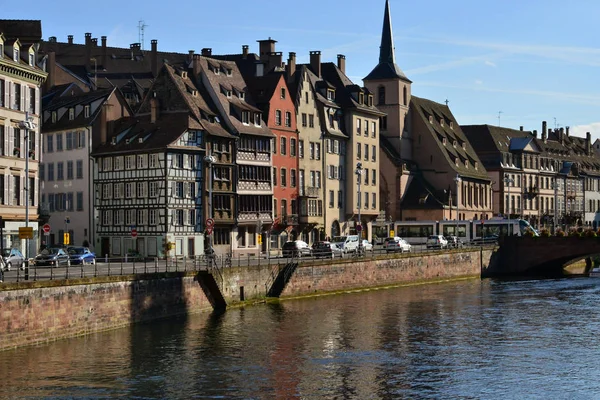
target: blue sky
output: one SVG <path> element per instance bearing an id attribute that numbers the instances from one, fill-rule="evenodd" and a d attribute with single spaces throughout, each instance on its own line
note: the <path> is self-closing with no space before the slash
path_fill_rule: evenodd
<path id="1" fill-rule="evenodd" d="M 559 1 L 555 0 L 506 0 L 502 1 L 468 0 L 431 0 L 426 2 L 402 0 L 390 0 L 397 62 L 413 83 L 412 90 L 414 95 L 440 102 L 447 100 L 459 124 L 499 124 L 516 129 L 522 125 L 528 130 L 541 129 L 541 120 L 547 120 L 549 127 L 571 126 L 572 133 L 583 137 L 590 130 L 594 138 L 600 138 L 600 79 L 596 78 L 600 64 L 600 48 L 597 41 L 596 19 L 600 12 L 600 2 L 592 0 Z M 299 62 L 307 62 L 310 50 L 321 50 L 323 61 L 335 61 L 337 53 L 346 54 L 348 76 L 357 83 L 377 64 L 384 7 L 384 0 L 304 0 L 300 2 L 283 2 L 259 0 L 201 1 L 182 0 L 165 3 L 154 0 L 104 1 L 96 9 L 106 10 L 105 15 L 92 15 L 90 11 L 81 9 L 81 3 L 71 0 L 35 1 L 27 3 L 27 13 L 20 7 L 11 10 L 4 6 L 2 18 L 42 19 L 43 37 L 57 36 L 59 41 L 65 41 L 68 34 L 74 35 L 77 43 L 83 43 L 85 32 L 91 32 L 93 37 L 108 36 L 108 46 L 129 47 L 129 43 L 138 42 L 138 20 L 145 20 L 145 48 L 149 48 L 150 39 L 158 39 L 159 50 L 183 52 L 209 47 L 217 54 L 240 53 L 242 44 L 249 44 L 251 52 L 258 52 L 257 40 L 271 37 L 278 41 L 276 51 L 297 53 Z"/>

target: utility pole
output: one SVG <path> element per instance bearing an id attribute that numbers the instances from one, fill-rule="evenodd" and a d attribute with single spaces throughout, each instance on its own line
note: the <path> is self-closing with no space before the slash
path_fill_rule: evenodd
<path id="1" fill-rule="evenodd" d="M 503 112 L 504 111 L 499 111 L 498 114 L 498 126 L 502 125 L 501 124 L 501 115 Z"/>

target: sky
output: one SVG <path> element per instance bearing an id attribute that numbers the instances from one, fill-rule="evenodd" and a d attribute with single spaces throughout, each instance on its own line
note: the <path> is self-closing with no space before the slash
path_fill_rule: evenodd
<path id="1" fill-rule="evenodd" d="M 588 130 L 594 138 L 600 138 L 600 81 L 597 77 L 600 65 L 600 46 L 597 40 L 597 17 L 600 13 L 600 2 L 593 0 L 501 0 L 432 0 L 426 1 L 390 0 L 397 64 L 412 82 L 412 94 L 442 103 L 447 100 L 454 115 L 461 125 L 480 124 L 501 125 L 509 128 L 541 131 L 542 120 L 547 120 L 549 128 L 571 126 L 571 135 L 584 136 Z M 297 2 L 254 0 L 205 1 L 181 0 L 167 3 L 155 0 L 104 0 L 92 9 L 82 10 L 80 0 L 32 0 L 27 3 L 27 12 L 13 2 L 3 6 L 1 1 L 2 19 L 41 19 L 44 40 L 53 35 L 65 43 L 69 34 L 74 35 L 75 43 L 84 43 L 84 32 L 91 32 L 93 37 L 108 36 L 108 46 L 128 48 L 131 43 L 140 42 L 138 25 L 144 20 L 144 48 L 149 50 L 150 40 L 157 39 L 159 51 L 183 52 L 212 48 L 213 54 L 240 53 L 242 45 L 249 44 L 251 52 L 258 53 L 258 40 L 270 38 L 277 40 L 276 49 L 287 59 L 288 52 L 297 52 L 298 63 L 307 63 L 311 50 L 321 50 L 323 62 L 335 62 L 337 53 L 346 55 L 346 73 L 355 83 L 362 84 L 362 79 L 377 65 L 385 0 L 304 0 Z"/>

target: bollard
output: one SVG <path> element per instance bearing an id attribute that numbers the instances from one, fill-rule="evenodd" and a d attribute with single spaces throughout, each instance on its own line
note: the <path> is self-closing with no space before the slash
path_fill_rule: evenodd
<path id="1" fill-rule="evenodd" d="M 65 279 L 68 280 L 69 278 L 69 272 L 70 262 L 70 258 L 68 258 L 67 261 L 66 269 L 65 274 Z M 57 262 L 58 264 L 58 261 Z"/>
<path id="2" fill-rule="evenodd" d="M 155 273 L 158 273 L 158 258 L 156 257 L 154 258 L 155 268 Z"/>
<path id="3" fill-rule="evenodd" d="M 105 254 L 105 263 L 108 263 L 109 262 L 108 258 L 108 254 Z"/>
<path id="4" fill-rule="evenodd" d="M 108 276 L 110 276 L 110 263 L 108 263 Z M 96 266 L 95 267 L 96 269 Z"/>

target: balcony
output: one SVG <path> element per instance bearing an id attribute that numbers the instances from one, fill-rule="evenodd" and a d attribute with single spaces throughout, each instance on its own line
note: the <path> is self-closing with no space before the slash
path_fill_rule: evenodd
<path id="1" fill-rule="evenodd" d="M 320 188 L 316 187 L 308 186 L 300 186 L 299 189 L 299 196 L 304 197 L 311 197 L 315 198 L 319 197 L 320 192 L 321 192 Z"/>
<path id="2" fill-rule="evenodd" d="M 213 220 L 214 218 L 216 224 L 229 224 L 234 223 L 233 211 L 229 210 L 214 210 L 213 213 Z"/>
<path id="3" fill-rule="evenodd" d="M 324 219 L 322 215 L 321 216 L 315 215 L 300 215 L 298 220 L 300 224 L 307 224 L 311 225 L 324 224 Z"/>
<path id="4" fill-rule="evenodd" d="M 213 180 L 213 190 L 218 191 L 224 191 L 231 192 L 232 190 L 232 185 L 230 181 L 218 180 Z"/>
<path id="5" fill-rule="evenodd" d="M 272 224 L 273 220 L 270 212 L 253 212 L 239 211 L 237 219 L 238 223 L 247 225 L 250 223 L 258 224 L 259 220 L 263 225 L 267 225 Z"/>
<path id="6" fill-rule="evenodd" d="M 282 215 L 281 220 L 282 225 L 291 226 L 295 226 L 299 224 L 299 219 L 297 214 L 291 214 L 287 215 Z"/>

